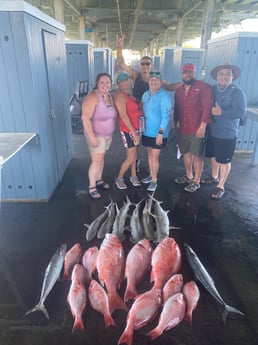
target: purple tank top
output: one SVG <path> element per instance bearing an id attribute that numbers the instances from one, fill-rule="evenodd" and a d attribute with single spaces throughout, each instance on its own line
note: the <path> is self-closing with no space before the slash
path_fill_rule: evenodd
<path id="1" fill-rule="evenodd" d="M 112 136 L 113 133 L 115 129 L 117 114 L 116 108 L 115 108 L 112 97 L 110 96 L 111 105 L 107 106 L 97 89 L 95 91 L 99 99 L 99 103 L 96 105 L 94 113 L 92 119 L 92 124 L 93 130 L 96 136 L 99 137 L 105 137 Z"/>

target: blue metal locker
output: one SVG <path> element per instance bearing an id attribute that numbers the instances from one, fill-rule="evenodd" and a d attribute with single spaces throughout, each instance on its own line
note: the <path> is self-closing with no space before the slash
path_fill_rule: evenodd
<path id="1" fill-rule="evenodd" d="M 175 47 L 169 46 L 165 46 L 160 49 L 160 70 L 162 78 L 166 81 L 171 83 L 172 82 L 178 81 L 177 79 L 176 81 L 172 73 L 172 69 L 174 58 L 174 51 Z"/>
<path id="2" fill-rule="evenodd" d="M 77 41 L 65 41 L 66 50 L 67 64 L 69 84 L 69 93 L 71 97 L 75 90 L 76 86 L 79 81 L 88 81 L 89 89 L 90 91 L 93 87 L 95 83 L 93 72 L 94 74 L 94 63 L 93 59 L 94 59 L 93 55 L 94 45 L 89 41 L 85 40 Z"/>
<path id="3" fill-rule="evenodd" d="M 175 48 L 174 50 L 173 69 L 172 67 L 173 81 L 175 82 L 179 81 L 182 79 L 181 74 L 182 66 L 187 63 L 192 63 L 195 65 L 196 69 L 196 78 L 200 80 L 202 77 L 203 64 L 204 54 L 205 50 L 203 49 L 178 48 Z"/>
<path id="4" fill-rule="evenodd" d="M 105 48 L 95 48 L 94 51 L 94 80 L 99 73 L 104 73 L 104 72 L 108 73 L 107 64 L 107 52 Z"/>
<path id="5" fill-rule="evenodd" d="M 64 26 L 41 12 L 37 9 L 23 1 L 16 1 L 15 10 L 10 1 L 0 1 L 0 8 L 0 81 L 0 108 L 5 110 L 0 114 L 0 132 L 7 133 L 11 132 L 18 133 L 37 133 L 36 137 L 19 152 L 4 164 L 2 171 L 2 200 L 48 200 L 60 181 L 71 158 L 72 150 L 71 121 L 69 111 L 69 103 L 68 84 L 64 38 Z"/>
<path id="6" fill-rule="evenodd" d="M 160 71 L 160 56 L 156 55 L 154 56 L 153 57 L 153 70 L 156 71 Z"/>

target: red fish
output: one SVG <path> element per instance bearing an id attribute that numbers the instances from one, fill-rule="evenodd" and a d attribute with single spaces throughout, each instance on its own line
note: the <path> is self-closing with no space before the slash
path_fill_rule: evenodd
<path id="1" fill-rule="evenodd" d="M 101 284 L 103 286 L 105 285 L 107 291 L 109 302 L 109 306 L 111 314 L 117 309 L 121 309 L 127 311 L 127 307 L 117 292 L 124 277 L 125 260 L 125 256 L 123 248 L 121 243 L 118 238 L 115 234 L 107 233 L 100 247 L 99 252 L 97 259 L 97 265 L 98 277 Z"/>
<path id="2" fill-rule="evenodd" d="M 92 275 L 93 273 L 96 269 L 96 265 L 98 253 L 99 251 L 97 247 L 95 246 L 87 249 L 84 253 L 82 259 L 82 265 L 86 268 L 90 280 L 92 279 Z"/>
<path id="3" fill-rule="evenodd" d="M 86 285 L 89 280 L 88 273 L 85 267 L 79 264 L 75 264 L 72 271 L 71 280 L 74 280 L 78 279 L 82 284 Z"/>
<path id="4" fill-rule="evenodd" d="M 85 287 L 79 280 L 76 279 L 72 281 L 67 298 L 68 303 L 69 303 L 72 314 L 74 318 L 74 323 L 72 331 L 73 332 L 77 330 L 84 330 L 84 326 L 82 318 L 82 315 L 84 311 L 86 306 L 87 300 L 86 290 Z"/>
<path id="5" fill-rule="evenodd" d="M 107 328 L 111 326 L 116 324 L 114 320 L 111 315 L 109 308 L 108 297 L 105 290 L 104 289 L 97 281 L 93 279 L 90 283 L 88 292 L 89 302 L 92 308 L 103 315 L 104 317 L 105 327 Z"/>
<path id="6" fill-rule="evenodd" d="M 136 244 L 132 248 L 126 257 L 125 277 L 127 280 L 127 285 L 124 298 L 125 303 L 130 299 L 134 299 L 138 294 L 136 289 L 136 285 L 141 281 L 148 270 L 150 269 L 151 265 L 152 248 L 150 242 L 146 239 L 142 239 Z M 137 270 L 136 268 L 137 265 Z"/>
<path id="7" fill-rule="evenodd" d="M 79 263 L 81 258 L 82 252 L 82 248 L 80 244 L 78 243 L 77 243 L 66 253 L 64 261 L 64 267 L 63 280 L 70 280 L 71 278 L 71 272 L 75 264 Z"/>
<path id="8" fill-rule="evenodd" d="M 183 285 L 183 278 L 182 274 L 174 274 L 165 284 L 163 290 L 163 304 L 165 303 L 168 298 L 177 293 L 182 291 Z"/>
<path id="9" fill-rule="evenodd" d="M 184 319 L 186 307 L 186 304 L 184 296 L 182 293 L 177 293 L 169 298 L 164 305 L 159 320 L 157 327 L 152 330 L 146 334 L 146 335 L 151 337 L 151 341 L 152 341 L 161 335 L 165 330 L 169 330 L 177 325 Z"/>
<path id="10" fill-rule="evenodd" d="M 132 345 L 133 339 L 134 330 L 137 330 L 143 327 L 148 323 L 153 320 L 156 316 L 162 301 L 160 289 L 152 289 L 138 296 L 135 300 L 128 314 L 126 327 L 119 340 L 117 344 L 125 344 Z"/>
<path id="11" fill-rule="evenodd" d="M 188 281 L 183 287 L 183 291 L 182 291 L 185 297 L 187 305 L 187 310 L 185 316 L 185 320 L 190 323 L 191 326 L 192 324 L 192 315 L 193 311 L 196 307 L 198 303 L 200 297 L 200 293 L 199 289 L 197 285 L 194 281 Z"/>
<path id="12" fill-rule="evenodd" d="M 164 285 L 171 275 L 176 273 L 180 270 L 182 262 L 182 257 L 180 249 L 176 242 L 173 238 L 166 237 L 156 247 L 153 252 L 151 264 L 152 268 L 151 275 L 151 282 L 154 281 L 154 287 L 162 290 Z"/>

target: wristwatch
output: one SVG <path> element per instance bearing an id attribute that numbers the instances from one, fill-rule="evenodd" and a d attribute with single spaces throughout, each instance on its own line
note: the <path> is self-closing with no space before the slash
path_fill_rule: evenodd
<path id="1" fill-rule="evenodd" d="M 160 129 L 158 133 L 161 134 L 165 133 L 164 132 L 164 130 Z"/>

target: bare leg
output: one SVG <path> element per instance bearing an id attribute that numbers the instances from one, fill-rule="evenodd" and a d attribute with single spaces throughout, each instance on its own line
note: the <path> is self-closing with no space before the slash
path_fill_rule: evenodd
<path id="1" fill-rule="evenodd" d="M 154 149 L 150 148 L 149 154 L 150 158 L 149 156 L 150 173 L 153 181 L 156 181 L 159 169 L 159 161 L 160 149 Z"/>
<path id="2" fill-rule="evenodd" d="M 95 153 L 91 154 L 91 163 L 88 172 L 89 184 L 89 188 L 97 186 L 96 185 L 96 181 L 101 180 L 104 166 L 104 160 L 105 152 L 101 153 Z"/>
<path id="3" fill-rule="evenodd" d="M 185 173 L 188 179 L 191 180 L 193 177 L 193 171 L 192 167 L 193 163 L 193 158 L 191 153 L 190 152 L 183 154 L 183 160 L 185 169 Z"/>
<path id="4" fill-rule="evenodd" d="M 216 179 L 219 177 L 219 172 L 220 164 L 216 162 L 216 161 L 215 157 L 212 157 L 211 160 L 212 176 L 215 180 Z"/>
<path id="5" fill-rule="evenodd" d="M 200 182 L 201 176 L 203 169 L 203 158 L 199 156 L 193 156 L 194 173 L 194 178 L 193 180 L 194 182 L 199 184 Z"/>
<path id="6" fill-rule="evenodd" d="M 120 170 L 118 176 L 119 179 L 123 178 L 124 175 L 127 170 L 131 167 L 131 176 L 136 176 L 136 162 L 138 147 L 134 147 L 126 149 L 126 158 L 122 164 L 120 168 Z"/>
<path id="7" fill-rule="evenodd" d="M 224 164 L 220 164 L 219 170 L 220 172 L 220 177 L 219 182 L 217 186 L 219 188 L 224 189 L 224 186 L 227 179 L 231 170 L 231 162 Z"/>

